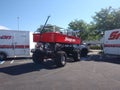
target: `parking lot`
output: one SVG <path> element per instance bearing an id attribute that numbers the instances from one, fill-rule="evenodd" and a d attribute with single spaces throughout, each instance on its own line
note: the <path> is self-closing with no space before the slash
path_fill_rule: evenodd
<path id="1" fill-rule="evenodd" d="M 0 90 L 44 90 L 119 90 L 120 88 L 120 62 L 119 58 L 113 57 L 109 57 L 102 59 L 101 59 L 98 51 L 91 51 L 87 57 L 82 57 L 80 62 L 71 62 L 69 59 L 65 67 L 59 68 L 57 68 L 51 60 L 45 62 L 41 65 L 36 65 L 32 62 L 31 58 L 11 59 L 6 60 L 8 61 L 0 61 Z"/>

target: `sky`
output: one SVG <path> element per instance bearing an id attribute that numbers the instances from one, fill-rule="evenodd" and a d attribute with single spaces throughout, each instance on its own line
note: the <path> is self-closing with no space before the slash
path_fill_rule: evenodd
<path id="1" fill-rule="evenodd" d="M 93 20 L 91 16 L 95 16 L 95 12 L 99 12 L 102 8 L 107 8 L 110 6 L 111 6 L 116 9 L 119 8 L 120 8 L 120 0 L 0 0 L 0 27 L 2 27 L 13 30 L 20 30 L 33 31 L 34 33 L 39 26 L 44 24 L 46 20 L 49 15 L 51 16 L 48 21 L 48 24 L 56 25 L 61 27 L 64 28 L 68 28 L 68 24 L 72 21 L 76 20 L 74 19 L 81 20 L 81 19 L 83 20 L 87 23 L 88 23 Z"/>

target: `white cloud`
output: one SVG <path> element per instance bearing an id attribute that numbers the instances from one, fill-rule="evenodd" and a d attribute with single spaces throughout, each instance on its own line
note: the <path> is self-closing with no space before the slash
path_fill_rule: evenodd
<path id="1" fill-rule="evenodd" d="M 0 30 L 8 30 L 10 29 L 4 26 L 0 25 Z"/>

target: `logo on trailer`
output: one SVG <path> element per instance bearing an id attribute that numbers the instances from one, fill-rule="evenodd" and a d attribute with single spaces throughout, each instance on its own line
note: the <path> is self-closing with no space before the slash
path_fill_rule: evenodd
<path id="1" fill-rule="evenodd" d="M 114 40 L 117 39 L 115 40 L 120 39 L 120 32 L 118 31 L 113 31 L 110 35 L 108 39 L 109 40 Z"/>
<path id="2" fill-rule="evenodd" d="M 2 35 L 1 37 L 0 35 L 0 39 L 11 39 L 12 37 L 13 36 Z"/>

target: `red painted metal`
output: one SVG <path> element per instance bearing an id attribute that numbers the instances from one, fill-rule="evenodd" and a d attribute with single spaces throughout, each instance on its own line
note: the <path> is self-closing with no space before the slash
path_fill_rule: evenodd
<path id="1" fill-rule="evenodd" d="M 44 42 L 53 43 L 57 43 L 70 44 L 80 44 L 81 42 L 80 38 L 74 36 L 70 36 L 59 33 L 53 32 L 49 32 L 45 33 L 41 33 L 43 34 L 35 33 L 33 35 L 33 41 L 36 42 Z"/>

